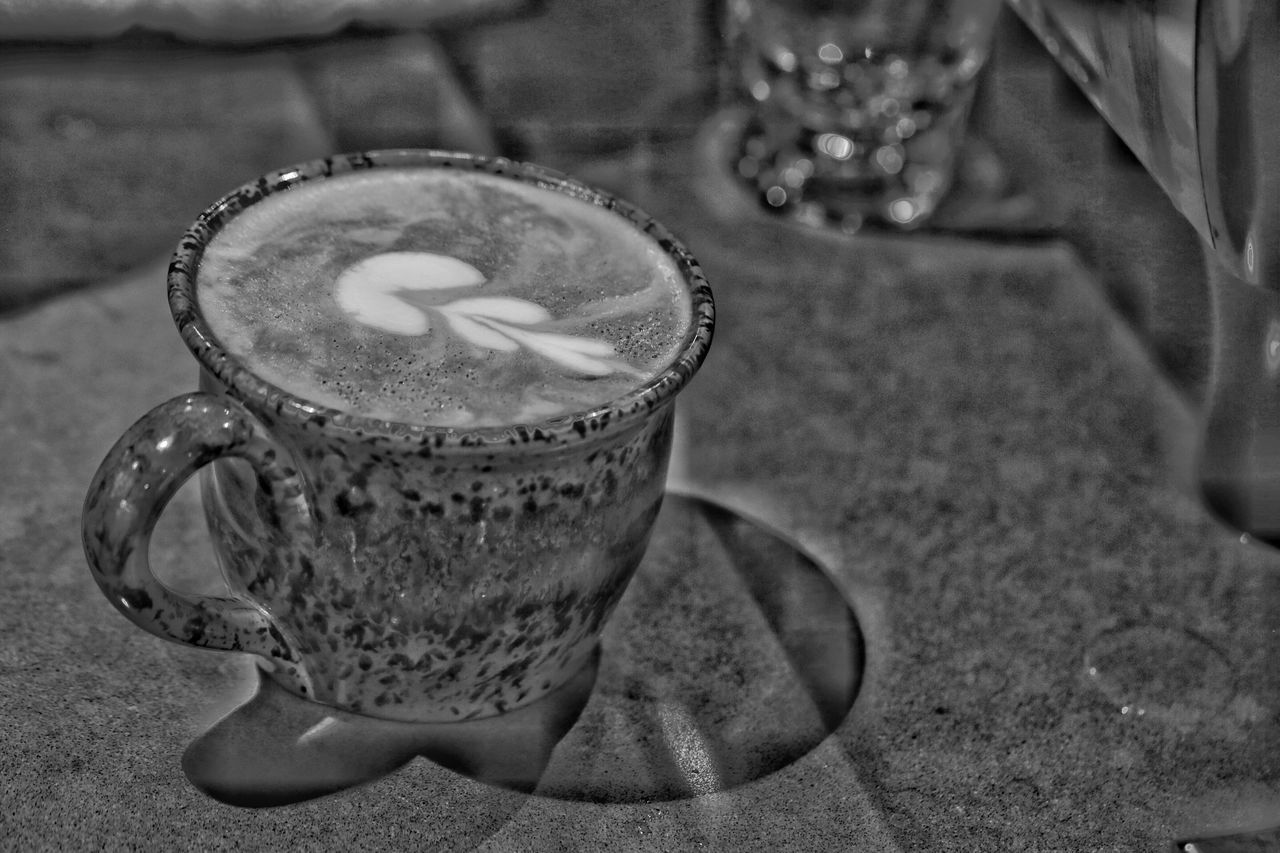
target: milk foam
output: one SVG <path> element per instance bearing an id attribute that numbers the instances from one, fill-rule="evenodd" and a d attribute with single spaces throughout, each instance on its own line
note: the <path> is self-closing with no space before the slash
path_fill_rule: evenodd
<path id="1" fill-rule="evenodd" d="M 491 426 L 524 423 L 599 407 L 633 388 L 674 361 L 691 320 L 690 298 L 678 269 L 657 243 L 614 214 L 579 199 L 489 174 L 425 168 L 370 170 L 312 182 L 267 197 L 235 217 L 207 248 L 198 273 L 197 299 L 218 341 L 266 380 L 314 403 L 374 417 L 439 426 Z"/>

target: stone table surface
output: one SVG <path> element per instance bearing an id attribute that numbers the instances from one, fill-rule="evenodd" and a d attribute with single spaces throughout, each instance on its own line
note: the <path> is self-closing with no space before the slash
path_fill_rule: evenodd
<path id="1" fill-rule="evenodd" d="M 539 113 L 514 85 L 550 85 L 555 63 L 594 55 L 556 26 L 575 4 L 550 3 L 521 17 L 432 38 L 428 60 L 447 55 L 491 125 L 464 124 L 471 140 L 545 160 L 623 193 L 669 224 L 699 257 L 716 291 L 720 318 L 710 360 L 683 397 L 673 483 L 758 520 L 815 559 L 856 620 L 861 647 L 851 708 L 828 724 L 793 684 L 807 660 L 786 660 L 723 566 L 752 552 L 709 551 L 710 535 L 677 499 L 657 551 L 665 561 L 690 554 L 686 584 L 636 583 L 622 614 L 674 609 L 665 620 L 629 617 L 605 644 L 598 685 L 639 657 L 667 667 L 674 693 L 597 691 L 550 761 L 556 778 L 530 791 L 490 783 L 423 757 L 352 789 L 288 805 L 250 809 L 206 796 L 183 771 L 188 747 L 250 695 L 245 659 L 170 645 L 137 630 L 111 608 L 89 577 L 79 545 L 79 510 L 90 475 L 113 440 L 146 409 L 193 386 L 196 371 L 166 315 L 162 251 L 52 291 L 0 317 L 0 846 L 7 849 L 768 850 L 1167 850 L 1174 839 L 1280 819 L 1275 755 L 1280 748 L 1280 555 L 1244 544 L 1208 517 L 1188 488 L 1204 353 L 1194 269 L 1177 281 L 1150 278 L 1185 248 L 1185 236 L 1135 168 L 1080 147 L 1083 119 L 1056 124 L 1065 110 L 1038 69 L 998 79 L 980 128 L 1032 194 L 1042 227 L 837 236 L 789 226 L 736 204 L 715 163 L 707 119 L 719 96 L 686 84 L 708 70 L 695 44 L 637 70 L 652 97 L 630 111 L 613 107 L 616 83 L 593 100 L 580 79 L 563 99 L 542 95 Z M 625 705 L 643 712 L 608 730 L 628 745 L 666 756 L 688 784 L 625 796 L 572 787 L 610 759 L 582 747 L 585 721 Z M 197 502 L 184 492 L 160 526 L 151 553 L 183 584 L 209 570 Z M 336 144 L 359 123 L 336 126 L 290 77 L 275 94 L 289 103 L 288 152 Z M 618 36 L 621 56 L 706 24 L 702 11 L 645 17 L 633 27 L 591 11 L 584 22 Z M 1058 157 L 1112 176 L 1132 206 L 1072 179 L 1048 193 L 1022 168 Z M 803 742 L 751 771 L 736 746 L 759 751 Z M 820 736 L 787 740 L 805 724 Z M 237 164 L 262 155 L 241 145 Z M 566 39 L 584 53 L 554 51 Z"/>

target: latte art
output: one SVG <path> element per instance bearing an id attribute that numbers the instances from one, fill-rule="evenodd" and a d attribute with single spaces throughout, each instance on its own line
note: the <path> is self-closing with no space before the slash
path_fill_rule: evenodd
<path id="1" fill-rule="evenodd" d="M 356 319 L 389 332 L 410 335 L 425 335 L 430 329 L 429 315 L 398 295 L 400 291 L 447 290 L 483 284 L 484 276 L 471 265 L 452 257 L 425 252 L 396 252 L 373 256 L 348 269 L 338 279 L 336 296 L 340 305 Z M 463 297 L 433 307 L 456 333 L 476 346 L 509 352 L 524 347 L 565 367 L 592 376 L 604 376 L 616 371 L 630 372 L 629 366 L 618 360 L 612 344 L 603 340 L 539 331 L 534 328 L 554 321 L 546 308 L 516 297 L 500 296 L 492 297 Z"/>
<path id="2" fill-rule="evenodd" d="M 452 427 L 514 425 L 592 409 L 619 397 L 672 363 L 690 326 L 691 308 L 678 268 L 656 243 L 613 212 L 558 192 L 485 173 L 405 168 L 349 174 L 279 192 L 248 208 L 212 240 L 200 264 L 198 301 L 221 344 L 266 380 L 316 404 L 389 420 Z"/>

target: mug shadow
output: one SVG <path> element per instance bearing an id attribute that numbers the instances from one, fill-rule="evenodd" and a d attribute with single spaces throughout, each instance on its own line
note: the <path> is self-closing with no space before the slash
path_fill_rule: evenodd
<path id="1" fill-rule="evenodd" d="M 254 695 L 192 742 L 181 761 L 188 780 L 205 794 L 231 805 L 255 808 L 285 805 L 334 794 L 379 779 L 420 757 L 476 781 L 523 793 L 564 800 L 609 803 L 671 801 L 730 789 L 766 776 L 796 761 L 824 740 L 850 712 L 862 681 L 865 648 L 854 610 L 824 567 L 791 538 L 702 497 L 668 493 L 648 553 L 602 637 L 602 650 L 565 686 L 535 703 L 497 717 L 459 723 L 413 724 L 359 716 L 297 698 L 260 674 Z"/>
<path id="2" fill-rule="evenodd" d="M 347 790 L 389 775 L 419 756 L 475 780 L 531 794 L 557 743 L 573 725 L 591 693 L 598 665 L 599 654 L 570 681 L 546 699 L 497 717 L 460 723 L 414 724 L 360 716 L 298 698 L 258 672 L 255 695 L 191 743 L 181 759 L 184 773 L 196 788 L 223 803 L 252 808 L 287 805 Z"/>

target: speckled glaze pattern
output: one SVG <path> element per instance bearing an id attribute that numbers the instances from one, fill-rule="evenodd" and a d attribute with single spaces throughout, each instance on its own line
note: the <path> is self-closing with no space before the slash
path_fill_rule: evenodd
<path id="1" fill-rule="evenodd" d="M 624 203 L 548 170 L 511 161 L 437 152 L 389 151 L 336 157 L 273 173 L 232 193 L 208 209 L 186 235 L 169 269 L 169 303 L 181 335 L 201 365 L 200 390 L 159 406 L 132 427 L 105 458 L 85 498 L 84 543 L 91 570 L 109 600 L 135 623 L 158 636 L 198 646 L 254 653 L 272 677 L 293 693 L 354 712 L 413 722 L 458 720 L 496 714 L 534 700 L 567 681 L 591 656 L 603 625 L 641 559 L 662 499 L 676 396 L 700 366 L 710 344 L 715 315 L 709 288 L 689 252 L 655 221 Z M 595 410 L 538 424 L 463 431 L 381 421 L 315 406 L 259 379 L 222 348 L 201 317 L 194 283 L 202 249 L 223 222 L 268 193 L 354 169 L 391 167 L 477 169 L 561 191 L 613 211 L 653 237 L 678 265 L 691 291 L 694 319 L 677 361 L 629 394 Z M 185 597 L 166 588 L 152 574 L 145 555 L 150 533 L 171 495 L 198 469 L 207 521 L 230 592 L 226 597 Z"/>

